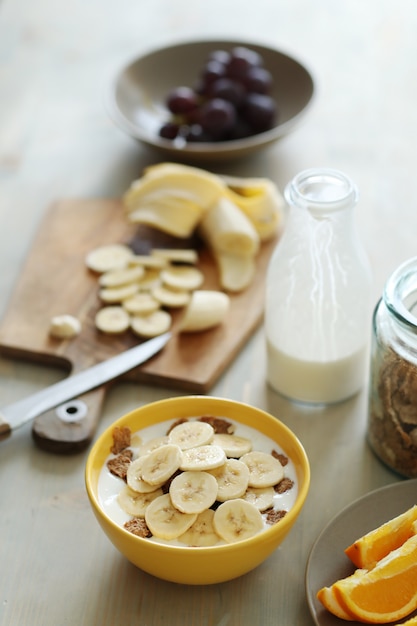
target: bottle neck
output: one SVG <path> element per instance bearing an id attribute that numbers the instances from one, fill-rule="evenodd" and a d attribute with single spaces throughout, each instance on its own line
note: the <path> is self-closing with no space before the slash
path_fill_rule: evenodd
<path id="1" fill-rule="evenodd" d="M 354 207 L 357 203 L 358 197 L 358 189 L 344 173 L 331 169 L 308 169 L 295 176 L 285 189 L 285 196 L 289 206 L 306 209 L 311 216 L 317 219 L 325 219 Z"/>

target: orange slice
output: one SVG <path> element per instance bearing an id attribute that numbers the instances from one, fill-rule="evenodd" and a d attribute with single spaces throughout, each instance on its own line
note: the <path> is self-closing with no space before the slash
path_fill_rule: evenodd
<path id="1" fill-rule="evenodd" d="M 411 614 L 417 607 L 417 534 L 405 541 L 403 545 L 386 556 L 371 570 L 362 572 L 337 581 L 332 586 L 336 600 L 345 611 L 355 619 L 362 622 L 379 624 L 399 620 Z"/>
<path id="2" fill-rule="evenodd" d="M 348 613 L 345 610 L 340 604 L 334 593 L 334 589 L 331 585 L 331 587 L 324 587 L 320 589 L 317 593 L 317 598 L 328 611 L 337 617 L 349 621 L 353 621 L 354 618 Z"/>
<path id="3" fill-rule="evenodd" d="M 398 548 L 409 538 L 417 533 L 417 504 L 400 515 L 383 524 L 379 527 L 369 532 L 345 549 L 345 553 L 354 564 L 360 568 L 371 569 L 379 561 L 392 551 Z"/>

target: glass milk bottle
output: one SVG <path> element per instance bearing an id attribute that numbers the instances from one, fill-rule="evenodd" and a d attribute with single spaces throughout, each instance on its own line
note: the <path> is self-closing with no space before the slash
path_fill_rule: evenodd
<path id="1" fill-rule="evenodd" d="M 358 198 L 357 188 L 346 175 L 334 169 L 310 169 L 300 173 L 286 186 L 285 197 L 290 209 L 283 234 L 271 258 L 267 273 L 265 315 L 265 329 L 267 345 L 267 378 L 270 385 L 283 395 L 293 400 L 308 403 L 334 403 L 347 398 L 358 392 L 365 381 L 371 323 L 371 273 L 369 263 L 356 234 L 353 214 Z"/>

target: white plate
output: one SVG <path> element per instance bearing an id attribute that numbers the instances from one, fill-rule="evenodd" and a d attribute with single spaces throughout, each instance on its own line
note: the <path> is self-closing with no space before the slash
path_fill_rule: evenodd
<path id="1" fill-rule="evenodd" d="M 366 533 L 392 518 L 400 514 L 417 503 L 417 479 L 392 484 L 374 491 L 360 498 L 344 509 L 326 526 L 317 539 L 312 549 L 307 563 L 306 576 L 306 591 L 308 604 L 314 621 L 317 626 L 364 626 L 358 622 L 346 622 L 336 617 L 326 610 L 316 598 L 317 591 L 324 586 L 329 586 L 338 579 L 350 575 L 356 569 L 344 553 L 345 548 Z"/>

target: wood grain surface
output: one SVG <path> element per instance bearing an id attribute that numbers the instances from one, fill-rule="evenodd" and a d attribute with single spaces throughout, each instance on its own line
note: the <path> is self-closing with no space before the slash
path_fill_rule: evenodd
<path id="1" fill-rule="evenodd" d="M 94 318 L 97 311 L 103 305 L 98 296 L 97 275 L 86 268 L 84 260 L 88 252 L 97 246 L 119 242 L 127 243 L 140 252 L 149 250 L 153 246 L 174 246 L 173 240 L 154 230 L 128 223 L 119 199 L 66 199 L 55 203 L 46 214 L 28 255 L 0 328 L 0 350 L 4 355 L 62 367 L 75 373 L 137 344 L 141 340 L 130 331 L 117 335 L 107 335 L 95 329 Z M 226 322 L 213 329 L 196 333 L 178 334 L 177 327 L 184 310 L 171 310 L 173 317 L 173 337 L 161 353 L 126 375 L 128 379 L 163 385 L 198 393 L 206 393 L 232 360 L 260 322 L 263 314 L 265 273 L 275 240 L 263 245 L 257 259 L 257 275 L 251 286 L 241 293 L 231 295 L 231 307 Z M 49 335 L 50 317 L 64 313 L 76 316 L 82 323 L 82 333 L 72 340 L 56 340 Z M 202 288 L 219 289 L 217 268 L 208 251 L 200 246 L 198 267 L 204 272 L 205 280 Z M 189 246 L 190 241 L 177 241 L 176 245 Z"/>

